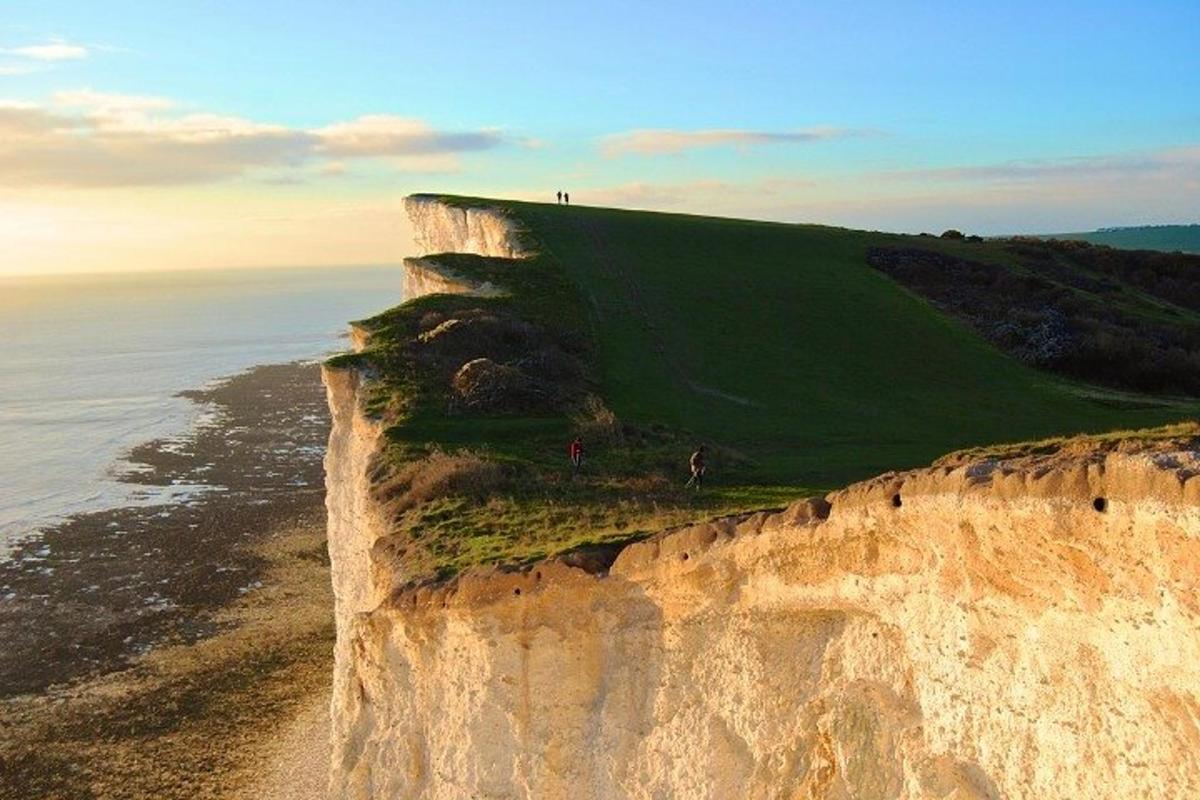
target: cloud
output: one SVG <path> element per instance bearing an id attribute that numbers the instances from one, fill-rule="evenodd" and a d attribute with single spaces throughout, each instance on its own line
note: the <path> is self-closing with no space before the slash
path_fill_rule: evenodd
<path id="1" fill-rule="evenodd" d="M 736 129 L 713 129 L 689 131 L 666 129 L 649 129 L 637 130 L 606 136 L 601 143 L 601 152 L 609 158 L 628 154 L 649 155 L 675 154 L 689 150 L 725 146 L 749 147 L 776 144 L 793 144 L 849 138 L 864 135 L 864 131 L 832 127 L 815 127 L 791 131 L 777 132 Z"/>
<path id="2" fill-rule="evenodd" d="M 95 113 L 108 114 L 119 112 L 164 110 L 175 106 L 172 100 L 162 97 L 98 92 L 90 89 L 78 89 L 56 92 L 52 98 L 55 105 L 71 109 L 81 109 Z"/>
<path id="3" fill-rule="evenodd" d="M 862 172 L 816 177 L 795 174 L 737 181 L 699 179 L 681 182 L 630 183 L 581 187 L 571 193 L 580 204 L 620 206 L 782 221 L 807 221 L 883 230 L 938 231 L 952 227 L 985 235 L 1092 229 L 1107 225 L 1195 222 L 1200 202 L 1200 143 L 1159 150 L 1088 157 L 1020 161 L 893 172 Z"/>
<path id="4" fill-rule="evenodd" d="M 420 156 L 486 150 L 498 146 L 502 141 L 501 133 L 493 130 L 459 133 L 436 131 L 423 121 L 389 115 L 366 115 L 350 121 L 327 126 L 312 132 L 320 139 L 322 151 L 334 157 Z"/>
<path id="5" fill-rule="evenodd" d="M 0 64 L 0 77 L 28 75 L 39 71 L 40 66 L 32 64 Z"/>
<path id="6" fill-rule="evenodd" d="M 1086 182 L 1154 177 L 1174 177 L 1180 180 L 1200 178 L 1200 144 L 1152 151 L 1069 158 L 1016 160 L 984 165 L 972 165 L 885 172 L 882 177 L 905 181 L 922 181 L 1006 184 L 1010 183 L 1063 182 Z"/>
<path id="7" fill-rule="evenodd" d="M 53 40 L 47 43 L 8 49 L 6 52 L 25 58 L 38 61 L 55 62 L 86 59 L 89 54 L 88 48 L 84 46 L 70 43 L 63 40 Z"/>
<path id="8" fill-rule="evenodd" d="M 335 173 L 342 162 L 357 159 L 386 159 L 396 170 L 420 172 L 454 170 L 458 154 L 495 148 L 506 140 L 494 130 L 459 132 L 438 130 L 421 121 L 385 115 L 367 116 L 315 129 L 303 129 L 208 113 L 181 113 L 176 104 L 167 98 L 79 90 L 54 94 L 50 105 L 0 105 L 0 186 L 94 187 L 193 184 L 233 178 L 257 170 L 305 170 L 312 166 L 314 175 Z"/>
<path id="9" fill-rule="evenodd" d="M 738 182 L 710 179 L 702 179 L 673 183 L 632 182 L 593 189 L 577 194 L 583 201 L 592 204 L 651 209 L 705 209 L 719 214 L 731 208 L 743 209 L 776 202 L 781 198 L 793 198 L 798 193 L 810 191 L 816 184 L 807 178 L 796 176 L 784 176 Z"/>

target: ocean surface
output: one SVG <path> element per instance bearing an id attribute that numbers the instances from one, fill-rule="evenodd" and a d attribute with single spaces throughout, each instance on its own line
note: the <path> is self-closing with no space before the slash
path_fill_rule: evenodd
<path id="1" fill-rule="evenodd" d="M 135 445 L 154 439 L 183 435 L 203 418 L 204 409 L 176 394 L 261 364 L 313 359 L 348 347 L 345 324 L 400 302 L 401 270 L 397 267 L 188 271 L 129 275 L 26 277 L 0 278 L 0 559 L 7 544 L 80 512 L 137 503 L 164 502 L 197 490 L 195 486 L 160 490 L 120 483 L 121 457 Z"/>

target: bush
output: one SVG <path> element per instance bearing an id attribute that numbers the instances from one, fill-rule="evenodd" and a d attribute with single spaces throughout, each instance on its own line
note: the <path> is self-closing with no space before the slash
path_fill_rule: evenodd
<path id="1" fill-rule="evenodd" d="M 463 364 L 455 374 L 451 382 L 452 394 L 452 410 L 501 411 L 512 411 L 528 409 L 537 405 L 546 393 L 517 367 L 497 363 L 487 358 L 477 358 Z"/>
<path id="2" fill-rule="evenodd" d="M 619 446 L 624 440 L 622 426 L 616 415 L 596 395 L 588 395 L 578 409 L 571 414 L 571 418 L 574 430 L 584 440 L 586 445 Z"/>

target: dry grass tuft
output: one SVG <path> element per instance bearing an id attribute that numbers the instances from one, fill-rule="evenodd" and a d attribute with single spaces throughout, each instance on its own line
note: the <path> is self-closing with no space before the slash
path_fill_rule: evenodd
<path id="1" fill-rule="evenodd" d="M 397 472 L 381 481 L 375 488 L 376 497 L 397 514 L 434 500 L 455 495 L 473 496 L 482 500 L 504 480 L 504 470 L 500 465 L 488 461 L 469 451 L 463 450 L 452 453 L 436 450 L 425 458 L 403 464 Z"/>

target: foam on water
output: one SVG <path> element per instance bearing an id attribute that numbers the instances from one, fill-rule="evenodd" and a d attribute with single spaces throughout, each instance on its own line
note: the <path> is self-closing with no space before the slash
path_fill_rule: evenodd
<path id="1" fill-rule="evenodd" d="M 339 341 L 348 320 L 366 316 L 399 302 L 399 269 L 388 267 L 365 268 L 244 270 L 99 276 L 0 279 L 0 558 L 11 542 L 79 512 L 121 505 L 180 501 L 204 487 L 151 487 L 122 484 L 118 478 L 132 469 L 118 460 L 135 445 L 152 439 L 185 436 L 191 425 L 216 423 L 212 411 L 176 395 L 259 364 L 315 358 L 344 346 Z"/>

